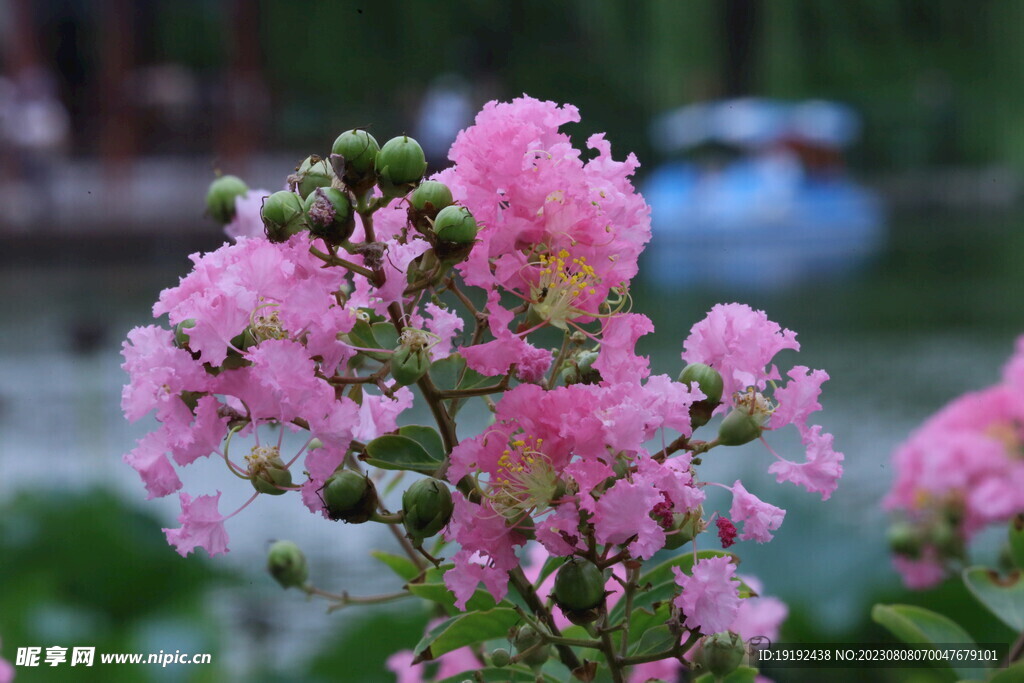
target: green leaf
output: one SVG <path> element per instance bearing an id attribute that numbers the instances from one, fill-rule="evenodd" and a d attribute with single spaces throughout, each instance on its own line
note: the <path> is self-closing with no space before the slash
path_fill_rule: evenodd
<path id="1" fill-rule="evenodd" d="M 420 443 L 406 436 L 398 435 L 385 435 L 373 440 L 366 445 L 366 462 L 382 469 L 405 470 L 411 470 L 431 475 L 441 464 L 441 460 L 433 457 L 428 452 Z"/>
<path id="2" fill-rule="evenodd" d="M 453 390 L 457 387 L 462 371 L 466 368 L 465 360 L 459 353 L 453 353 L 447 357 L 434 362 L 429 371 L 430 376 L 434 383 L 440 390 L 445 391 Z"/>
<path id="3" fill-rule="evenodd" d="M 973 567 L 963 570 L 963 580 L 969 590 L 986 608 L 1017 633 L 1024 630 L 1024 572 L 1018 570 L 1004 577 L 993 570 L 983 567 Z"/>
<path id="4" fill-rule="evenodd" d="M 634 609 L 630 621 L 630 638 L 634 640 L 641 638 L 650 630 L 667 624 L 671 614 L 670 602 L 665 601 L 658 604 L 658 606 L 653 610 L 645 608 Z"/>
<path id="5" fill-rule="evenodd" d="M 373 337 L 376 341 L 377 348 L 392 350 L 398 346 L 399 334 L 394 326 L 389 322 L 379 322 L 371 324 L 372 333 Z"/>
<path id="6" fill-rule="evenodd" d="M 519 622 L 520 618 L 513 608 L 497 607 L 493 609 L 462 614 L 449 619 L 429 631 L 414 648 L 414 664 L 434 659 L 446 653 L 465 646 L 483 642 L 490 639 L 506 638 L 509 630 Z"/>
<path id="7" fill-rule="evenodd" d="M 754 683 L 758 672 L 755 668 L 741 666 L 730 674 L 720 679 L 716 679 L 712 673 L 705 674 L 696 679 L 693 683 Z"/>
<path id="8" fill-rule="evenodd" d="M 371 555 L 386 565 L 396 574 L 405 581 L 410 581 L 418 575 L 420 571 L 412 561 L 405 557 L 375 550 L 371 551 Z"/>
<path id="9" fill-rule="evenodd" d="M 637 640 L 630 646 L 630 655 L 641 655 L 654 653 L 663 651 L 679 643 L 679 636 L 671 632 L 667 625 L 662 624 L 648 630 Z M 630 635 L 632 639 L 634 635 L 631 630 Z"/>
<path id="10" fill-rule="evenodd" d="M 436 430 L 428 426 L 414 425 L 402 426 L 398 431 L 401 436 L 405 436 L 419 443 L 430 456 L 439 461 L 443 460 L 445 456 L 445 450 L 442 439 Z"/>
<path id="11" fill-rule="evenodd" d="M 1019 662 L 1011 666 L 998 672 L 990 679 L 988 683 L 1024 683 L 1024 662 Z"/>
<path id="12" fill-rule="evenodd" d="M 974 645 L 973 639 L 956 623 L 944 616 L 920 607 L 908 605 L 886 605 L 876 604 L 872 610 L 872 619 L 890 631 L 899 639 L 909 644 L 959 644 Z M 985 678 L 985 670 L 979 667 L 955 666 L 950 661 L 949 665 L 959 678 Z"/>

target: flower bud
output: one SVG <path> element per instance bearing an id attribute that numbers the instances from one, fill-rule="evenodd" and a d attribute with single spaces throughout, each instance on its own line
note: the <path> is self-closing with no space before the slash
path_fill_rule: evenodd
<path id="1" fill-rule="evenodd" d="M 357 179 L 370 173 L 374 168 L 376 158 L 380 148 L 375 138 L 365 130 L 354 129 L 342 133 L 335 140 L 332 147 L 332 153 L 343 158 L 344 169 L 343 177 L 348 185 L 350 179 Z"/>
<path id="2" fill-rule="evenodd" d="M 720 426 L 718 436 L 718 442 L 723 445 L 730 446 L 739 446 L 750 442 L 760 437 L 763 430 L 765 416 L 758 412 L 751 412 L 745 405 L 733 409 L 724 419 Z"/>
<path id="3" fill-rule="evenodd" d="M 308 579 L 308 567 L 306 558 L 302 551 L 294 542 L 286 540 L 274 542 L 269 550 L 267 567 L 269 572 L 278 583 L 284 588 L 295 587 L 300 588 L 304 586 Z"/>
<path id="4" fill-rule="evenodd" d="M 1009 525 L 1009 550 L 1011 558 L 1018 569 L 1024 570 L 1024 514 L 1018 514 L 1015 518 L 1011 519 Z"/>
<path id="5" fill-rule="evenodd" d="M 421 183 L 409 196 L 410 207 L 419 212 L 427 212 L 432 216 L 453 203 L 453 197 L 451 191 L 444 183 L 429 180 Z"/>
<path id="6" fill-rule="evenodd" d="M 303 203 L 307 222 L 311 233 L 333 245 L 341 245 L 351 237 L 355 224 L 354 215 L 351 202 L 347 194 L 335 188 L 321 188 L 316 189 L 308 195 Z"/>
<path id="7" fill-rule="evenodd" d="M 702 642 L 701 649 L 697 659 L 698 663 L 717 678 L 722 678 L 729 675 L 739 667 L 746 652 L 745 644 L 738 634 L 728 631 L 724 631 L 705 637 Z"/>
<path id="8" fill-rule="evenodd" d="M 673 518 L 673 524 L 671 532 L 666 534 L 666 543 L 664 547 L 671 550 L 679 547 L 692 540 L 706 529 L 706 525 L 702 519 L 703 509 L 700 507 L 687 513 L 674 513 Z"/>
<path id="9" fill-rule="evenodd" d="M 542 667 L 550 657 L 551 647 L 549 643 L 545 643 L 542 635 L 529 625 L 525 625 L 518 628 L 512 636 L 513 643 L 522 663 L 535 669 Z"/>
<path id="10" fill-rule="evenodd" d="M 700 363 L 691 363 L 684 368 L 679 377 L 679 382 L 688 384 L 696 382 L 700 390 L 705 396 L 705 400 L 715 403 L 720 402 L 724 386 L 720 373 L 710 366 Z"/>
<path id="11" fill-rule="evenodd" d="M 427 167 L 423 150 L 417 141 L 410 137 L 403 135 L 391 139 L 382 146 L 376 156 L 375 169 L 378 177 L 382 182 L 382 191 L 388 186 L 410 186 L 420 181 Z"/>
<path id="12" fill-rule="evenodd" d="M 437 215 L 434 222 L 434 231 L 439 241 L 460 245 L 472 244 L 475 240 L 478 230 L 478 226 L 474 217 L 466 207 L 462 206 L 451 205 L 444 208 Z"/>
<path id="13" fill-rule="evenodd" d="M 174 343 L 177 348 L 185 348 L 189 345 L 190 337 L 187 330 L 194 328 L 198 322 L 195 319 L 191 318 L 182 321 L 175 326 L 174 331 Z"/>
<path id="14" fill-rule="evenodd" d="M 302 161 L 296 169 L 296 173 L 289 177 L 290 184 L 304 200 L 315 190 L 320 187 L 330 187 L 335 176 L 333 169 L 329 163 L 317 155 L 311 155 Z"/>
<path id="15" fill-rule="evenodd" d="M 687 384 L 696 382 L 701 392 L 707 397 L 691 405 L 690 412 L 691 426 L 695 428 L 705 425 L 709 422 L 715 409 L 720 403 L 724 385 L 721 375 L 712 367 L 700 363 L 691 363 L 684 368 L 679 377 L 679 382 Z"/>
<path id="16" fill-rule="evenodd" d="M 341 470 L 330 477 L 324 485 L 321 495 L 329 517 L 333 520 L 341 520 L 351 523 L 363 523 L 369 520 L 373 514 L 378 500 L 375 487 L 369 478 L 350 470 Z"/>
<path id="17" fill-rule="evenodd" d="M 249 478 L 256 491 L 271 495 L 283 495 L 293 484 L 291 473 L 277 454 L 255 458 L 249 457 Z"/>
<path id="18" fill-rule="evenodd" d="M 217 178 L 210 184 L 206 198 L 207 214 L 222 224 L 227 224 L 234 218 L 236 211 L 235 201 L 237 197 L 245 195 L 249 188 L 241 179 L 232 175 L 225 175 Z"/>
<path id="19" fill-rule="evenodd" d="M 590 561 L 572 556 L 558 571 L 554 584 L 553 597 L 568 619 L 574 623 L 581 624 L 595 620 L 598 616 L 598 609 L 605 601 L 605 579 L 600 569 Z"/>
<path id="20" fill-rule="evenodd" d="M 431 365 L 429 353 L 425 347 L 415 348 L 404 345 L 400 345 L 393 353 L 391 357 L 391 373 L 393 377 L 400 386 L 405 386 L 414 384 L 427 373 Z"/>
<path id="21" fill-rule="evenodd" d="M 451 492 L 445 484 L 435 478 L 426 478 L 416 482 L 402 495 L 402 505 L 404 513 L 403 523 L 409 536 L 420 544 L 425 539 L 435 535 L 447 525 L 452 515 L 453 507 Z"/>
<path id="22" fill-rule="evenodd" d="M 511 661 L 511 654 L 506 648 L 497 648 L 490 653 L 490 660 L 493 667 L 502 668 L 509 665 Z"/>
<path id="23" fill-rule="evenodd" d="M 301 199 L 293 192 L 285 190 L 276 192 L 265 198 L 261 211 L 261 215 L 265 228 L 266 235 L 271 242 L 283 242 L 293 235 L 298 233 L 307 228 L 306 219 Z"/>
<path id="24" fill-rule="evenodd" d="M 575 384 L 599 384 L 602 378 L 599 371 L 592 368 L 592 364 L 598 357 L 598 352 L 594 351 L 582 351 L 577 354 L 575 358 L 566 363 L 561 372 L 561 376 L 564 382 L 567 386 Z"/>
<path id="25" fill-rule="evenodd" d="M 922 550 L 922 540 L 921 535 L 918 529 L 909 523 L 904 521 L 900 521 L 893 524 L 889 529 L 887 533 L 887 537 L 890 548 L 894 553 L 914 558 L 919 557 Z"/>

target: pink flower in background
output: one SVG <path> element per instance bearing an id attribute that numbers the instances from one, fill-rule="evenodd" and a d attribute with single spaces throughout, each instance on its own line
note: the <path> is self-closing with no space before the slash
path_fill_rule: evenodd
<path id="1" fill-rule="evenodd" d="M 897 554 L 893 555 L 893 564 L 902 577 L 905 585 L 909 588 L 915 590 L 924 590 L 939 584 L 945 577 L 947 573 L 934 548 L 927 547 L 920 558 L 912 558 Z"/>
<path id="2" fill-rule="evenodd" d="M 244 195 L 240 195 L 235 198 L 235 216 L 225 227 L 225 233 L 233 240 L 237 242 L 244 238 L 263 238 L 265 233 L 261 215 L 263 200 L 273 193 L 267 190 L 257 189 L 249 189 Z"/>
<path id="3" fill-rule="evenodd" d="M 684 627 L 697 630 L 704 634 L 710 634 L 726 630 L 737 616 L 741 600 L 739 596 L 739 582 L 734 579 L 736 567 L 728 556 L 699 559 L 693 566 L 692 575 L 686 575 L 677 567 L 673 567 L 677 583 L 682 589 L 681 593 L 673 602 L 685 616 Z"/>
<path id="4" fill-rule="evenodd" d="M 8 661 L 0 657 L 0 683 L 10 683 L 14 680 L 15 670 L 13 665 Z"/>

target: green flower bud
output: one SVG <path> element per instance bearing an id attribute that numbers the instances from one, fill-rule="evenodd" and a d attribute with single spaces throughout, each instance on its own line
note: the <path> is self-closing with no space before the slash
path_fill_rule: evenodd
<path id="1" fill-rule="evenodd" d="M 403 523 L 409 536 L 420 544 L 425 539 L 435 535 L 447 525 L 452 515 L 453 507 L 451 492 L 445 484 L 433 477 L 416 481 L 402 496 L 402 507 L 404 512 Z"/>
<path id="2" fill-rule="evenodd" d="M 919 530 L 908 522 L 900 521 L 893 524 L 889 529 L 887 533 L 887 537 L 890 548 L 894 553 L 914 558 L 919 557 L 922 550 L 922 536 Z"/>
<path id="3" fill-rule="evenodd" d="M 303 199 L 307 198 L 313 191 L 320 187 L 330 187 L 335 177 L 334 171 L 329 162 L 316 155 L 311 155 L 302 161 L 296 169 L 296 173 L 289 177 L 291 185 Z"/>
<path id="4" fill-rule="evenodd" d="M 354 129 L 342 133 L 335 140 L 332 147 L 332 153 L 343 158 L 344 166 L 344 177 L 347 182 L 350 177 L 364 176 L 374 169 L 375 161 L 380 148 L 375 138 L 365 130 Z"/>
<path id="5" fill-rule="evenodd" d="M 258 492 L 273 495 L 281 495 L 285 493 L 288 487 L 293 487 L 292 475 L 278 455 L 262 455 L 256 456 L 254 451 L 254 455 L 248 457 L 249 465 L 249 478 L 254 487 Z"/>
<path id="6" fill-rule="evenodd" d="M 697 662 L 718 679 L 727 676 L 737 669 L 742 662 L 746 652 L 745 644 L 738 634 L 728 631 L 723 631 L 704 638 Z"/>
<path id="7" fill-rule="evenodd" d="M 234 218 L 236 212 L 235 201 L 237 197 L 245 195 L 249 188 L 241 179 L 232 175 L 225 175 L 217 178 L 210 184 L 206 199 L 207 214 L 222 224 L 226 224 Z"/>
<path id="8" fill-rule="evenodd" d="M 707 528 L 702 518 L 703 512 L 702 507 L 687 513 L 674 513 L 672 532 L 667 534 L 665 548 L 670 550 L 678 548 L 692 540 Z"/>
<path id="9" fill-rule="evenodd" d="M 705 394 L 706 398 L 691 405 L 690 412 L 691 426 L 695 428 L 705 425 L 709 422 L 715 409 L 720 403 L 723 387 L 723 381 L 720 374 L 708 365 L 697 363 L 691 363 L 680 373 L 679 382 L 688 384 L 696 382 L 701 392 Z"/>
<path id="10" fill-rule="evenodd" d="M 434 231 L 439 241 L 462 245 L 472 244 L 475 240 L 478 230 L 478 226 L 473 216 L 467 208 L 462 206 L 451 205 L 441 210 L 437 215 L 434 222 Z"/>
<path id="11" fill-rule="evenodd" d="M 174 343 L 177 348 L 185 348 L 189 345 L 190 337 L 187 330 L 194 328 L 198 324 L 196 320 L 191 318 L 182 321 L 175 326 L 174 331 Z"/>
<path id="12" fill-rule="evenodd" d="M 453 198 L 451 191 L 446 185 L 441 182 L 428 180 L 423 182 L 413 191 L 409 197 L 410 206 L 418 212 L 428 212 L 433 215 L 452 204 Z"/>
<path id="13" fill-rule="evenodd" d="M 340 520 L 351 523 L 364 523 L 372 517 L 378 500 L 375 487 L 369 478 L 350 470 L 342 470 L 329 477 L 322 490 L 321 496 L 330 518 L 335 521 Z"/>
<path id="14" fill-rule="evenodd" d="M 341 245 L 351 236 L 355 225 L 354 214 L 351 202 L 347 194 L 335 188 L 316 188 L 308 195 L 303 203 L 307 221 L 311 234 L 322 238 L 330 244 Z"/>
<path id="15" fill-rule="evenodd" d="M 490 653 L 490 660 L 493 667 L 502 668 L 509 665 L 511 661 L 511 654 L 506 648 L 497 648 Z"/>
<path id="16" fill-rule="evenodd" d="M 575 384 L 599 384 L 602 378 L 599 371 L 592 368 L 592 364 L 598 358 L 598 351 L 580 351 L 576 356 L 574 360 L 570 360 L 561 371 L 561 376 L 564 382 L 567 386 Z"/>
<path id="17" fill-rule="evenodd" d="M 1011 519 L 1009 526 L 1009 550 L 1011 558 L 1018 569 L 1024 570 L 1024 514 L 1018 514 L 1015 518 Z"/>
<path id="18" fill-rule="evenodd" d="M 300 197 L 293 192 L 285 190 L 276 192 L 272 194 L 264 200 L 261 215 L 265 228 L 265 232 L 269 240 L 273 242 L 283 242 L 293 235 L 298 233 L 307 228 L 305 212 Z"/>
<path id="19" fill-rule="evenodd" d="M 308 579 L 308 567 L 306 558 L 302 551 L 294 542 L 286 540 L 274 542 L 269 550 L 267 567 L 269 572 L 278 583 L 284 588 L 295 587 L 300 588 L 304 586 Z"/>
<path id="20" fill-rule="evenodd" d="M 705 396 L 705 400 L 716 404 L 720 402 L 724 386 L 720 373 L 710 366 L 700 363 L 691 363 L 684 368 L 679 377 L 679 382 L 688 384 L 696 382 L 700 390 Z"/>
<path id="21" fill-rule="evenodd" d="M 719 428 L 718 440 L 720 444 L 728 446 L 739 446 L 750 442 L 760 437 L 765 423 L 770 413 L 768 409 L 767 399 L 759 394 L 746 394 L 738 404 L 724 419 Z"/>
<path id="22" fill-rule="evenodd" d="M 403 135 L 391 139 L 382 146 L 376 156 L 375 169 L 381 183 L 382 191 L 407 185 L 410 190 L 412 185 L 420 181 L 427 167 L 423 150 L 417 141 L 407 136 Z"/>
<path id="23" fill-rule="evenodd" d="M 956 528 L 948 521 L 944 519 L 940 519 L 931 525 L 928 531 L 928 541 L 938 549 L 942 554 L 954 556 L 963 551 L 963 542 Z"/>
<path id="24" fill-rule="evenodd" d="M 543 666 L 549 659 L 551 652 L 551 647 L 549 643 L 545 643 L 542 635 L 529 625 L 525 625 L 518 628 L 514 633 L 512 641 L 517 653 L 521 657 L 519 661 L 536 670 Z"/>
<path id="25" fill-rule="evenodd" d="M 555 601 L 571 621 L 579 623 L 574 617 L 579 617 L 584 612 L 594 612 L 593 617 L 597 617 L 596 609 L 604 603 L 605 595 L 605 579 L 600 569 L 590 561 L 576 557 L 572 557 L 558 569 L 554 585 L 553 596 Z M 586 621 L 592 621 L 587 617 Z"/>
<path id="26" fill-rule="evenodd" d="M 404 345 L 400 345 L 391 356 L 391 374 L 400 386 L 405 386 L 414 384 L 427 373 L 431 364 L 429 354 L 426 348 L 414 348 Z"/>

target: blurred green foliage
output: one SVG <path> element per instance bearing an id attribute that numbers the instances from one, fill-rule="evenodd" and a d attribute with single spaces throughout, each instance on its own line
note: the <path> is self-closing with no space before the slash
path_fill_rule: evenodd
<path id="1" fill-rule="evenodd" d="M 481 97 L 511 97 L 523 93 L 578 105 L 583 113 L 587 132 L 607 130 L 617 149 L 635 151 L 642 160 L 655 160 L 645 126 L 653 114 L 687 103 L 721 96 L 729 90 L 727 67 L 738 49 L 745 53 L 746 94 L 785 98 L 832 98 L 850 103 L 865 115 L 866 134 L 853 159 L 872 170 L 1004 160 L 1024 166 L 1024 130 L 1017 124 L 1023 103 L 1024 4 L 1014 2 L 942 0 L 864 0 L 854 3 L 812 0 L 741 1 L 741 20 L 729 19 L 725 0 L 653 1 L 595 0 L 498 2 L 450 0 L 442 4 L 401 0 L 385 4 L 348 0 L 316 3 L 266 0 L 245 9 L 258 12 L 260 62 L 275 106 L 273 143 L 285 147 L 326 145 L 335 130 L 372 123 L 384 135 L 410 128 L 420 96 L 435 76 L 448 71 L 467 77 Z M 153 51 L 162 58 L 206 71 L 220 67 L 226 57 L 228 3 L 193 2 L 157 2 Z M 739 48 L 732 39 L 744 24 L 751 24 L 749 45 Z"/>
<path id="2" fill-rule="evenodd" d="M 95 666 L 74 668 L 74 681 L 169 681 L 168 672 L 156 666 L 99 666 L 99 653 L 163 652 L 211 652 L 213 664 L 173 671 L 174 680 L 223 681 L 224 671 L 218 663 L 218 648 L 221 638 L 203 599 L 214 585 L 235 581 L 227 571 L 196 557 L 184 561 L 168 547 L 156 518 L 131 508 L 108 490 L 94 489 L 83 491 L 50 490 L 18 493 L 0 506 L 0 631 L 4 657 L 14 662 L 16 647 L 37 646 L 68 646 L 68 658 L 74 646 L 96 646 Z M 57 680 L 72 676 L 69 663 L 58 667 L 18 668 L 18 682 Z"/>

